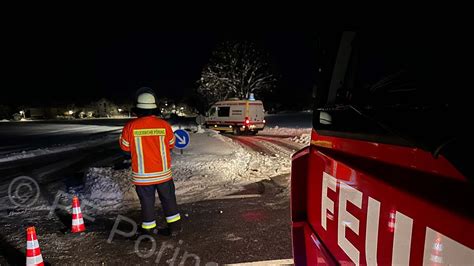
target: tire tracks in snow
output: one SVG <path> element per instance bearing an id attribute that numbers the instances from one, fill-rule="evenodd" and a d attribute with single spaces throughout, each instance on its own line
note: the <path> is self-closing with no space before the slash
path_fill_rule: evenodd
<path id="1" fill-rule="evenodd" d="M 287 141 L 280 137 L 258 136 L 242 136 L 228 135 L 224 135 L 238 143 L 245 148 L 261 153 L 273 156 L 291 156 L 295 152 L 302 148 L 303 146 L 296 143 L 291 143 Z"/>
<path id="2" fill-rule="evenodd" d="M 293 151 L 297 151 L 305 147 L 306 146 L 289 140 L 287 140 L 287 138 L 276 137 L 262 136 L 258 136 L 257 134 L 256 138 L 264 140 L 275 144 L 286 148 Z"/>

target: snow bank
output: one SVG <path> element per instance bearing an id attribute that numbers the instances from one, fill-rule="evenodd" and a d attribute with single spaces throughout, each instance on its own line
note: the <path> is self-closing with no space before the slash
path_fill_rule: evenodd
<path id="1" fill-rule="evenodd" d="M 291 138 L 291 141 L 305 145 L 305 146 L 310 144 L 311 139 L 311 133 L 305 133 L 301 135 Z"/>
<path id="2" fill-rule="evenodd" d="M 178 156 L 174 156 L 173 171 L 177 189 L 177 195 L 184 201 L 191 201 L 215 198 L 223 196 L 239 190 L 243 185 L 259 181 L 265 179 L 269 179 L 273 176 L 285 173 L 289 173 L 290 167 L 290 158 L 278 157 L 265 155 L 247 150 L 239 146 L 234 146 L 234 150 L 230 153 L 225 155 L 214 154 L 210 154 L 203 156 L 196 154 Z M 218 147 L 217 144 L 212 147 Z"/>
<path id="3" fill-rule="evenodd" d="M 193 134 L 191 137 L 191 143 L 195 143 L 189 150 L 185 150 L 183 155 L 177 154 L 173 154 L 173 172 L 177 190 L 177 194 L 182 201 L 190 201 L 217 198 L 231 193 L 240 190 L 244 185 L 273 177 L 290 172 L 291 161 L 289 156 L 272 156 L 252 151 L 244 148 L 230 139 L 221 135 L 213 130 L 206 130 L 205 134 Z"/>
<path id="4" fill-rule="evenodd" d="M 86 174 L 86 179 L 82 198 L 87 200 L 97 206 L 102 207 L 112 206 L 117 207 L 131 201 L 135 201 L 138 199 L 136 194 L 134 185 L 131 182 L 130 169 L 115 170 L 110 167 L 105 167 L 103 168 L 89 168 Z"/>
<path id="5" fill-rule="evenodd" d="M 280 127 L 277 126 L 273 127 L 268 127 L 258 133 L 262 135 L 278 136 L 299 137 L 303 136 L 304 135 L 312 134 L 311 133 L 312 128 L 292 128 Z"/>

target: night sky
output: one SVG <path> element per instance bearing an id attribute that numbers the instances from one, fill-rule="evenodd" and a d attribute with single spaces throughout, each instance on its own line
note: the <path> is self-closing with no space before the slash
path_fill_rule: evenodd
<path id="1" fill-rule="evenodd" d="M 159 97 L 166 97 L 179 101 L 195 92 L 202 68 L 208 61 L 211 53 L 219 43 L 229 40 L 241 40 L 252 41 L 269 54 L 273 68 L 280 80 L 274 93 L 269 97 L 271 101 L 284 103 L 289 106 L 307 100 L 311 94 L 314 66 L 314 34 L 305 32 L 279 31 L 179 31 L 145 30 L 139 31 L 127 29 L 79 27 L 65 29 L 41 27 L 12 31 L 8 33 L 4 57 L 7 66 L 0 103 L 14 105 L 53 105 L 74 103 L 83 104 L 105 97 L 119 103 L 130 101 L 135 91 L 142 86 L 154 88 Z"/>

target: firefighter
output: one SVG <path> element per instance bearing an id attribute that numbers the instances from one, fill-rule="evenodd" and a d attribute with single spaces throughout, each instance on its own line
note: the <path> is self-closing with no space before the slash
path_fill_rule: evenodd
<path id="1" fill-rule="evenodd" d="M 165 121 L 156 116 L 160 115 L 157 108 L 155 95 L 151 89 L 143 88 L 137 92 L 136 105 L 134 112 L 138 118 L 130 121 L 124 126 L 119 140 L 121 149 L 126 152 L 130 153 L 132 161 L 132 171 L 133 183 L 140 201 L 142 216 L 142 223 L 139 229 L 139 235 L 144 234 L 152 235 L 158 232 L 156 223 L 155 200 L 155 191 L 157 192 L 163 208 L 168 227 L 160 231 L 168 235 L 177 236 L 181 230 L 181 219 L 176 200 L 174 183 L 172 178 L 170 150 L 174 148 L 175 138 L 171 126 Z"/>

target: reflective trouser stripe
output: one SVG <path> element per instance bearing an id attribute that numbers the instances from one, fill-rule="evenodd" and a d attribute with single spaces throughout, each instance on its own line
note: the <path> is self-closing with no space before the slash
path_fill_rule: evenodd
<path id="1" fill-rule="evenodd" d="M 33 257 L 27 257 L 26 260 L 26 265 L 36 265 L 40 263 L 43 263 L 43 259 L 41 254 Z"/>
<path id="2" fill-rule="evenodd" d="M 168 223 L 172 223 L 177 221 L 180 220 L 180 215 L 178 212 L 178 214 L 171 216 L 166 217 L 166 219 Z"/>
<path id="3" fill-rule="evenodd" d="M 145 229 L 151 229 L 156 227 L 156 221 L 151 221 L 153 222 L 142 222 L 142 228 Z"/>

